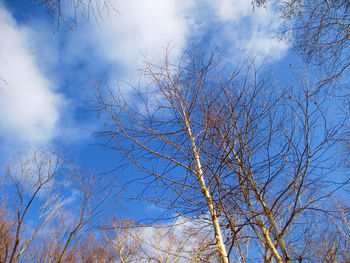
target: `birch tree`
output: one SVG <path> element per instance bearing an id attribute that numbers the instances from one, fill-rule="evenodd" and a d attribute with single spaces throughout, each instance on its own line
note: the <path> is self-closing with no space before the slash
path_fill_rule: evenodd
<path id="1" fill-rule="evenodd" d="M 110 89 L 105 95 L 96 85 L 98 104 L 106 129 L 102 134 L 109 137 L 113 140 L 111 147 L 119 150 L 134 164 L 141 170 L 150 175 L 149 179 L 162 186 L 156 191 L 161 191 L 159 198 L 156 202 L 181 215 L 191 217 L 203 213 L 208 215 L 206 219 L 214 229 L 218 256 L 222 262 L 228 263 L 229 261 L 223 234 L 214 200 L 210 190 L 210 182 L 204 173 L 201 155 L 202 139 L 208 133 L 209 123 L 206 123 L 205 108 L 202 112 L 197 110 L 205 106 L 206 85 L 202 82 L 206 81 L 206 75 L 215 65 L 212 57 L 207 64 L 200 64 L 201 61 L 194 60 L 191 68 L 174 67 L 167 61 L 163 68 L 155 68 L 149 63 L 145 74 L 151 77 L 154 82 L 148 94 L 141 90 L 137 92 L 139 97 L 135 99 L 133 107 L 120 95 L 114 95 Z M 153 165 L 158 161 L 164 165 L 158 172 Z"/>
<path id="2" fill-rule="evenodd" d="M 250 255 L 256 255 L 265 262 L 293 262 L 300 256 L 305 239 L 295 240 L 307 220 L 311 219 L 311 212 L 317 203 L 328 195 L 332 186 L 326 183 L 328 169 L 327 154 L 336 140 L 336 135 L 342 121 L 328 124 L 325 97 L 303 77 L 292 87 L 278 87 L 268 75 L 263 74 L 262 69 L 249 60 L 227 73 L 225 66 L 219 63 L 214 54 L 196 49 L 184 55 L 179 64 L 173 64 L 166 58 L 164 64 L 160 66 L 147 63 L 145 73 L 152 81 L 151 85 L 130 91 L 127 96 L 96 84 L 96 105 L 106 129 L 98 135 L 108 137 L 107 145 L 123 154 L 136 169 L 142 173 L 143 183 L 147 185 L 138 198 L 150 201 L 164 208 L 172 215 L 202 220 L 212 229 L 219 262 L 246 262 L 252 260 Z"/>

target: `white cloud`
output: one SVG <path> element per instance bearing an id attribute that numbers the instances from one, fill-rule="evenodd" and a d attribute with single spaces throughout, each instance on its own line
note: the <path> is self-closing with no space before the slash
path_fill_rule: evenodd
<path id="1" fill-rule="evenodd" d="M 284 40 L 280 40 L 277 35 L 278 31 L 281 26 L 282 21 L 280 17 L 280 13 L 272 6 L 268 5 L 266 9 L 262 8 L 255 9 L 255 11 L 250 15 L 255 17 L 254 21 L 252 21 L 253 27 L 251 37 L 247 43 L 247 49 L 252 51 L 261 57 L 268 55 L 275 59 L 281 59 L 281 57 L 285 55 L 290 45 Z"/>
<path id="2" fill-rule="evenodd" d="M 44 70 L 38 66 L 36 55 L 40 55 L 34 49 L 32 44 L 33 33 L 29 27 L 19 26 L 8 11 L 4 7 L 0 5 L 0 78 L 0 134 L 10 140 L 19 141 L 33 144 L 46 142 L 52 139 L 57 133 L 55 129 L 59 119 L 59 110 L 62 105 L 62 99 L 55 89 L 54 84 L 43 75 Z"/>
<path id="3" fill-rule="evenodd" d="M 243 17 L 248 16 L 252 13 L 252 8 L 251 1 L 249 0 L 208 0 L 208 3 L 212 8 L 220 20 L 224 22 L 239 22 Z"/>
<path id="4" fill-rule="evenodd" d="M 281 59 L 287 52 L 289 46 L 285 41 L 281 41 L 278 37 L 278 31 L 282 23 L 278 9 L 271 3 L 265 8 L 253 8 L 250 0 L 207 0 L 208 5 L 213 11 L 212 22 L 222 23 L 222 28 L 220 37 L 216 38 L 223 42 L 227 41 L 231 47 L 230 49 L 230 53 L 237 53 L 237 50 L 243 50 L 253 54 L 259 60 L 269 57 L 274 60 Z"/>
<path id="5" fill-rule="evenodd" d="M 251 51 L 260 57 L 270 56 L 274 59 L 280 59 L 287 51 L 288 45 L 272 37 L 280 24 L 278 13 L 273 8 L 252 10 L 251 0 L 208 0 L 204 1 L 192 0 L 187 1 L 167 0 L 132 0 L 128 1 L 112 0 L 112 5 L 117 11 L 111 9 L 94 20 L 78 24 L 78 32 L 61 34 L 62 46 L 52 47 L 48 44 L 49 33 L 42 34 L 43 28 L 30 22 L 27 26 L 18 25 L 9 13 L 0 4 L 0 135 L 31 143 L 45 143 L 63 133 L 72 135 L 64 137 L 77 137 L 73 128 L 77 120 L 65 117 L 65 122 L 71 122 L 62 129 L 59 124 L 62 120 L 62 106 L 66 109 L 69 102 L 65 98 L 65 103 L 55 87 L 52 76 L 48 77 L 46 73 L 56 69 L 61 69 L 59 77 L 53 73 L 56 82 L 64 80 L 80 80 L 80 85 L 96 78 L 96 74 L 107 72 L 106 76 L 112 80 L 116 78 L 138 80 L 138 70 L 142 68 L 145 57 L 156 64 L 162 59 L 166 48 L 169 46 L 172 58 L 177 58 L 188 45 L 198 45 L 204 39 L 205 45 L 211 42 L 211 47 L 224 46 L 222 51 L 229 57 L 241 56 L 241 50 Z M 70 101 L 77 101 L 87 91 L 76 89 L 75 91 L 69 90 Z M 61 48 L 62 54 L 55 53 Z M 35 33 L 32 28 L 39 31 Z M 55 65 L 45 69 L 49 65 Z"/>
<path id="6" fill-rule="evenodd" d="M 250 0 L 209 0 L 203 1 L 193 0 L 187 1 L 165 0 L 135 0 L 127 1 L 115 0 L 111 3 L 117 11 L 111 10 L 95 23 L 86 23 L 82 33 L 90 36 L 85 39 L 90 43 L 94 43 L 95 50 L 105 62 L 118 64 L 118 77 L 134 78 L 138 69 L 142 69 L 145 58 L 157 64 L 164 57 L 165 48 L 170 47 L 172 58 L 177 58 L 187 46 L 193 43 L 198 46 L 204 37 L 206 43 L 211 43 L 211 47 L 220 46 L 225 46 L 223 50 L 228 56 L 237 58 L 242 55 L 242 50 L 250 52 L 262 59 L 269 55 L 272 59 L 280 59 L 288 49 L 288 45 L 274 37 L 281 22 L 278 11 L 270 6 L 266 8 L 253 8 Z"/>
<path id="7" fill-rule="evenodd" d="M 148 259 L 151 258 L 163 262 L 193 262 L 198 259 L 209 257 L 215 255 L 215 247 L 214 234 L 210 224 L 208 224 L 207 220 L 199 219 L 187 219 L 183 217 L 178 217 L 172 224 L 167 227 L 160 225 L 136 228 L 124 233 L 126 239 L 119 237 L 119 239 L 130 244 L 136 243 L 137 248 L 137 252 L 132 259 L 138 262 L 149 262 Z"/>
<path id="8" fill-rule="evenodd" d="M 120 63 L 125 68 L 133 73 L 138 69 L 142 68 L 145 57 L 153 62 L 163 57 L 165 48 L 170 47 L 171 53 L 175 58 L 180 53 L 187 43 L 188 36 L 191 32 L 192 17 L 188 14 L 194 1 L 160 0 L 151 0 L 147 1 L 141 0 L 124 1 L 116 0 L 112 3 L 118 12 L 111 12 L 95 25 L 92 37 L 100 53 L 105 60 Z M 85 29 L 86 33 L 91 33 L 91 29 Z"/>

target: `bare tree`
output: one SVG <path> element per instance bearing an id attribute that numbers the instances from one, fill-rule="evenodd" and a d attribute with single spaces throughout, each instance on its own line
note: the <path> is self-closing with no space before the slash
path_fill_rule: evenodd
<path id="1" fill-rule="evenodd" d="M 104 235 L 105 239 L 112 249 L 117 258 L 120 263 L 132 262 L 136 258 L 135 254 L 137 253 L 139 245 L 136 241 L 131 234 L 133 228 L 133 224 L 126 220 L 113 220 L 110 231 L 105 231 Z"/>
<path id="2" fill-rule="evenodd" d="M 69 166 L 58 151 L 49 151 L 43 148 L 20 154 L 16 160 L 4 170 L 2 177 L 2 196 L 7 198 L 1 201 L 8 216 L 1 216 L 2 222 L 2 234 L 5 241 L 1 243 L 2 257 L 7 258 L 6 262 L 37 262 L 66 262 L 67 254 L 75 240 L 83 228 L 96 221 L 98 216 L 104 211 L 101 207 L 105 198 L 103 190 L 92 175 L 87 176 Z"/>
<path id="3" fill-rule="evenodd" d="M 109 89 L 105 92 L 96 84 L 97 106 L 107 130 L 99 134 L 109 138 L 107 145 L 125 155 L 131 163 L 148 176 L 144 177 L 148 185 L 140 198 L 152 201 L 179 216 L 206 221 L 213 230 L 219 261 L 228 263 L 231 257 L 244 262 L 249 260 L 248 252 L 258 255 L 266 262 L 292 262 L 300 256 L 300 250 L 306 241 L 298 236 L 311 214 L 318 201 L 327 196 L 332 187 L 326 183 L 328 169 L 327 154 L 336 140 L 335 136 L 342 123 L 327 123 L 326 103 L 322 94 L 304 78 L 292 88 L 283 88 L 275 85 L 252 63 L 246 63 L 237 68 L 232 74 L 220 73 L 221 65 L 217 63 L 215 56 L 197 49 L 185 55 L 179 64 L 171 64 L 167 58 L 161 67 L 147 63 L 146 74 L 153 81 L 150 86 L 130 92 L 127 99 Z"/>
<path id="4" fill-rule="evenodd" d="M 28 215 L 32 207 L 36 205 L 35 203 L 42 193 L 49 189 L 55 178 L 60 176 L 60 172 L 61 160 L 60 156 L 55 153 L 45 154 L 35 151 L 31 156 L 20 156 L 16 162 L 12 166 L 8 167 L 3 181 L 7 182 L 5 192 L 11 196 L 13 203 L 6 203 L 8 207 L 15 206 L 15 219 L 10 221 L 14 224 L 14 243 L 11 248 L 11 252 L 9 258 L 9 263 L 17 262 L 32 242 L 45 227 L 53 220 L 55 213 L 59 208 L 61 204 L 58 195 L 49 195 L 40 208 L 40 210 L 37 214 L 37 220 L 33 227 L 34 229 L 30 235 L 23 239 L 23 229 L 25 226 L 25 219 Z"/>
<path id="5" fill-rule="evenodd" d="M 113 147 L 119 150 L 134 164 L 142 171 L 150 175 L 149 179 L 155 183 L 161 185 L 159 198 L 157 202 L 171 209 L 181 215 L 191 217 L 202 213 L 209 213 L 206 219 L 212 225 L 215 235 L 219 258 L 224 262 L 228 262 L 228 256 L 224 242 L 223 235 L 214 201 L 212 196 L 203 170 L 202 159 L 200 155 L 201 142 L 196 137 L 207 132 L 205 115 L 203 124 L 199 122 L 199 116 L 193 117 L 198 113 L 202 115 L 203 112 L 192 112 L 194 107 L 200 107 L 200 101 L 204 101 L 205 91 L 201 83 L 214 65 L 214 60 L 210 59 L 208 65 L 201 65 L 194 71 L 188 68 L 174 67 L 167 62 L 164 68 L 160 68 L 155 71 L 152 65 L 148 65 L 147 73 L 152 78 L 157 89 L 150 88 L 149 94 L 143 94 L 142 90 L 135 102 L 136 106 L 130 107 L 122 97 L 118 97 L 109 90 L 108 96 L 104 96 L 101 90 L 97 88 L 97 96 L 100 109 L 104 119 L 107 130 L 102 134 L 113 138 Z M 189 78 L 188 83 L 182 83 L 187 74 L 196 74 L 200 74 L 198 78 L 194 75 Z M 164 163 L 158 172 L 153 165 L 157 161 Z M 200 64 L 199 60 L 194 62 Z"/>
<path id="6" fill-rule="evenodd" d="M 103 236 L 99 237 L 96 235 L 100 233 L 95 234 L 91 233 L 93 234 L 89 234 L 84 238 L 83 243 L 79 245 L 81 251 L 80 256 L 80 260 L 77 261 L 84 262 L 99 263 L 116 262 L 120 262 L 116 260 L 118 257 L 110 243 L 106 242 L 108 241 L 102 237 Z"/>
<path id="7" fill-rule="evenodd" d="M 253 3 L 259 6 L 267 4 L 269 2 L 277 3 L 281 10 L 283 19 L 285 23 L 281 30 L 281 35 L 292 40 L 296 49 L 308 64 L 317 66 L 315 73 L 320 73 L 320 80 L 322 84 L 328 83 L 340 79 L 343 75 L 348 76 L 348 71 L 350 64 L 350 59 L 349 55 L 350 49 L 349 32 L 350 24 L 350 5 L 348 1 L 344 0 L 308 0 L 304 1 L 298 0 L 280 0 L 274 1 L 262 0 L 254 0 Z"/>
<path id="8" fill-rule="evenodd" d="M 79 191 L 76 197 L 78 200 L 77 204 L 71 204 L 75 207 L 76 213 L 71 213 L 67 208 L 60 210 L 59 219 L 54 228 L 54 233 L 53 238 L 48 240 L 49 242 L 53 243 L 47 251 L 46 257 L 50 263 L 52 261 L 55 262 L 76 262 L 77 253 L 88 246 L 93 239 L 90 237 L 86 237 L 80 238 L 79 235 L 82 229 L 88 225 L 93 223 L 101 213 L 100 205 L 101 205 L 103 201 L 99 200 L 99 196 L 92 197 L 97 192 L 92 188 L 96 187 L 98 190 L 98 186 L 94 180 L 89 179 L 89 181 L 86 180 L 85 175 L 74 173 L 74 177 L 69 177 L 71 180 L 76 182 L 78 187 L 74 189 Z M 89 253 L 98 257 L 100 256 L 93 254 L 97 251 L 90 251 L 88 248 Z"/>
<path id="9" fill-rule="evenodd" d="M 11 223 L 7 218 L 6 214 L 2 211 L 0 213 L 0 262 L 6 262 L 10 254 L 10 252 L 14 237 L 13 238 L 13 233 L 11 229 Z"/>

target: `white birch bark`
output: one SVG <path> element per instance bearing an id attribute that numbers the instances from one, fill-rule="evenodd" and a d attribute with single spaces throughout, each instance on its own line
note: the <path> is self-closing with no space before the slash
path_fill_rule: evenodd
<path id="1" fill-rule="evenodd" d="M 218 249 L 220 261 L 223 263 L 229 263 L 228 257 L 225 244 L 223 240 L 223 237 L 217 214 L 214 206 L 214 202 L 210 194 L 209 189 L 204 179 L 204 175 L 202 167 L 198 150 L 196 146 L 195 139 L 192 133 L 190 122 L 187 117 L 184 109 L 182 106 L 184 120 L 191 143 L 191 145 L 195 161 L 197 176 L 204 198 L 205 197 L 210 214 L 215 233 L 216 243 Z"/>

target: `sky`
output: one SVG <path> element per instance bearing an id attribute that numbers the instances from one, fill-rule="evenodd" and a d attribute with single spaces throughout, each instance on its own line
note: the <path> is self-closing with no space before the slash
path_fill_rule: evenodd
<path id="1" fill-rule="evenodd" d="M 66 21 L 61 20 L 59 24 L 51 18 L 44 6 L 35 1 L 12 1 L 0 0 L 0 142 L 2 146 L 0 150 L 1 159 L 5 161 L 20 148 L 39 147 L 43 145 L 58 145 L 68 152 L 76 164 L 88 170 L 104 172 L 114 168 L 118 162 L 119 155 L 101 146 L 104 140 L 93 135 L 101 129 L 101 124 L 89 102 L 94 99 L 93 82 L 98 81 L 105 81 L 112 87 L 120 83 L 138 83 L 140 78 L 145 61 L 161 62 L 166 49 L 170 50 L 170 59 L 176 61 L 187 48 L 195 45 L 218 49 L 233 64 L 242 59 L 242 54 L 249 54 L 255 57 L 257 63 L 265 62 L 274 67 L 289 62 L 291 42 L 282 41 L 276 36 L 281 23 L 278 11 L 272 4 L 266 8 L 253 8 L 250 0 L 190 0 L 186 1 L 168 0 L 111 0 L 108 7 L 100 6 L 93 9 L 94 13 L 81 6 L 77 13 L 72 6 L 64 6 L 63 10 Z M 127 92 L 129 86 L 122 84 L 122 88 Z M 77 14 L 77 23 L 71 22 Z"/>

